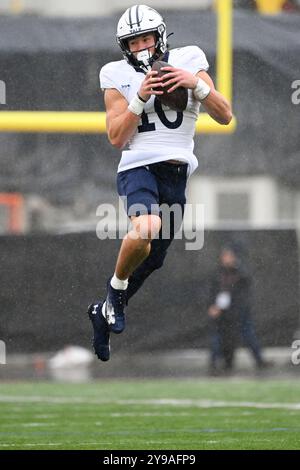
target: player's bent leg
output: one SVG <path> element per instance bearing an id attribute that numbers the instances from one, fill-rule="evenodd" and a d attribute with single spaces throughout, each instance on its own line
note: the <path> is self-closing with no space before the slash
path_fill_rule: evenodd
<path id="1" fill-rule="evenodd" d="M 132 274 L 129 278 L 128 282 L 127 295 L 127 303 L 132 296 L 140 289 L 144 282 L 155 270 L 160 269 L 163 265 L 165 258 L 167 254 L 167 250 L 171 243 L 173 239 L 166 240 L 160 239 L 154 239 L 151 244 L 151 250 L 149 255 L 143 262 Z"/>
<path id="2" fill-rule="evenodd" d="M 132 219 L 132 230 L 125 236 L 120 249 L 115 271 L 118 278 L 121 279 L 128 279 L 132 273 L 148 256 L 150 252 L 152 239 L 159 233 L 161 226 L 161 220 L 158 215 L 150 214 L 130 218 Z"/>
<path id="3" fill-rule="evenodd" d="M 151 250 L 149 255 L 137 269 L 132 274 L 128 279 L 127 300 L 127 305 L 130 298 L 138 291 L 145 281 L 151 274 L 155 270 L 160 269 L 163 265 L 169 247 L 174 238 L 176 232 L 181 224 L 184 212 L 184 206 L 185 200 L 184 193 L 181 198 L 179 193 L 178 201 L 175 197 L 174 201 L 180 204 L 182 209 L 181 212 L 181 220 L 176 220 L 171 213 L 169 223 L 168 237 L 165 239 L 162 227 L 160 228 L 159 237 L 152 240 L 151 245 Z"/>
<path id="4" fill-rule="evenodd" d="M 134 217 L 132 221 L 133 228 L 126 236 L 123 241 L 120 250 L 116 266 L 114 278 L 120 281 L 125 282 L 136 268 L 148 257 L 151 247 L 151 241 L 158 233 L 160 229 L 161 223 L 159 216 L 150 214 Z M 127 289 L 118 289 L 110 279 L 107 288 L 107 295 L 106 300 L 103 306 L 103 313 L 111 331 L 117 334 L 123 333 L 125 326 L 125 308 L 127 297 Z"/>

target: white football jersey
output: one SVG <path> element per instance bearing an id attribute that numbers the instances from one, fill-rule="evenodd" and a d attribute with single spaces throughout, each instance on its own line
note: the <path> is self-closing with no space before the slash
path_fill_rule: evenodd
<path id="1" fill-rule="evenodd" d="M 193 152 L 194 142 L 195 123 L 199 114 L 200 104 L 193 96 L 192 90 L 188 90 L 188 103 L 185 111 L 177 112 L 162 104 L 157 97 L 152 96 L 145 105 L 138 128 L 128 144 L 128 150 L 124 150 L 118 167 L 118 172 L 144 165 L 174 159 L 187 163 L 189 167 L 188 171 L 189 177 L 199 164 Z M 102 89 L 117 89 L 129 103 L 136 94 L 145 76 L 142 70 L 138 71 L 124 60 L 107 63 L 100 71 L 100 85 Z M 204 52 L 196 46 L 188 46 L 168 51 L 167 61 L 170 65 L 187 70 L 194 74 L 201 70 L 207 71 L 209 66 Z"/>

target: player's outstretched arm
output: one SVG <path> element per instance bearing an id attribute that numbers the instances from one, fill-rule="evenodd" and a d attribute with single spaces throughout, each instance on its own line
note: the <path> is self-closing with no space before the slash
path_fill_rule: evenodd
<path id="1" fill-rule="evenodd" d="M 163 86 L 172 86 L 167 90 L 170 93 L 180 86 L 193 90 L 195 98 L 201 102 L 210 116 L 220 124 L 228 125 L 232 118 L 232 113 L 230 104 L 215 88 L 214 84 L 210 76 L 204 71 L 200 71 L 195 75 L 186 70 L 173 67 L 164 67 L 160 69 L 169 72 L 162 77 L 163 82 Z M 202 81 L 198 85 L 199 79 Z M 197 85 L 200 87 L 197 90 Z"/>
<path id="2" fill-rule="evenodd" d="M 202 80 L 210 87 L 210 91 L 207 97 L 200 101 L 201 102 L 209 115 L 216 121 L 221 124 L 227 125 L 231 122 L 232 118 L 232 112 L 231 107 L 229 103 L 223 96 L 223 95 L 216 90 L 212 78 L 204 71 L 199 71 L 196 76 Z"/>

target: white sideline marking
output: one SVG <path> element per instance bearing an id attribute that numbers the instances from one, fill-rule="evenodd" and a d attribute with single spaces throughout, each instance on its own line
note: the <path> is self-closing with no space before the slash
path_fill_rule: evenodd
<path id="1" fill-rule="evenodd" d="M 151 399 L 149 400 L 127 400 L 123 400 L 124 404 L 130 405 L 131 404 L 160 405 L 180 406 L 187 407 L 212 408 L 227 407 L 240 407 L 253 408 L 264 409 L 268 408 L 273 409 L 283 409 L 300 410 L 300 403 L 281 403 L 271 402 L 263 403 L 265 402 L 222 401 L 205 399 L 201 400 L 191 399 Z"/>
<path id="2" fill-rule="evenodd" d="M 37 419 L 46 419 L 50 418 L 53 419 L 59 417 L 59 415 L 57 414 L 37 414 L 32 416 Z"/>
<path id="3" fill-rule="evenodd" d="M 29 447 L 38 446 L 55 446 L 64 445 L 61 443 L 36 443 L 32 444 L 28 443 L 22 443 L 21 447 L 26 446 L 31 446 Z M 6 443 L 0 443 L 0 447 L 20 447 L 20 444 Z"/>
<path id="4" fill-rule="evenodd" d="M 1 427 L 41 427 L 56 426 L 56 423 L 44 423 L 31 422 L 27 423 L 9 423 L 1 424 Z"/>
<path id="5" fill-rule="evenodd" d="M 65 404 L 97 404 L 132 405 L 175 406 L 187 407 L 210 408 L 228 407 L 245 408 L 270 409 L 277 409 L 300 410 L 300 403 L 261 402 L 239 401 L 225 401 L 205 399 L 198 400 L 196 399 L 171 399 L 167 398 L 157 399 L 117 400 L 92 398 L 71 397 L 35 396 L 20 396 L 0 395 L 0 402 L 5 403 L 34 403 Z"/>
<path id="6" fill-rule="evenodd" d="M 0 447 L 22 447 L 20 448 L 27 447 L 34 447 L 41 446 L 39 447 L 50 446 L 65 446 L 70 444 L 74 445 L 74 443 L 70 442 L 65 442 L 47 443 L 44 442 L 40 443 L 24 443 L 20 444 L 8 443 L 0 443 Z M 108 445 L 112 443 L 108 442 L 103 443 L 99 442 L 83 442 L 79 445 L 94 445 L 98 446 L 102 444 Z"/>
<path id="7" fill-rule="evenodd" d="M 27 427 L 41 427 L 46 426 L 44 427 L 53 426 L 57 425 L 54 423 L 48 423 L 50 422 L 44 423 L 30 422 L 28 423 L 24 423 L 18 424 L 18 426 Z"/>
<path id="8" fill-rule="evenodd" d="M 168 412 L 127 412 L 121 413 L 123 412 L 118 412 L 116 413 L 110 413 L 109 415 L 114 418 L 127 417 L 152 417 L 156 416 L 161 417 L 170 417 L 177 416 L 175 417 L 182 416 L 190 416 L 191 414 L 192 413 L 180 412 L 181 413 L 175 412 L 176 413 Z"/>

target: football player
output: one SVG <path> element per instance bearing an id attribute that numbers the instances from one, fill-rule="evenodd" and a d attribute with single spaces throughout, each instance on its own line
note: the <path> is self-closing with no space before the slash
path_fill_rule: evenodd
<path id="1" fill-rule="evenodd" d="M 94 349 L 100 360 L 107 361 L 110 355 L 110 332 L 121 333 L 125 327 L 125 306 L 151 273 L 162 266 L 169 246 L 182 221 L 185 202 L 185 192 L 187 179 L 197 167 L 197 159 L 193 153 L 195 124 L 201 103 L 217 122 L 226 125 L 232 120 L 230 104 L 215 88 L 212 80 L 207 72 L 209 66 L 204 52 L 195 45 L 168 50 L 166 24 L 157 11 L 145 5 L 136 5 L 127 9 L 118 22 L 116 39 L 123 55 L 123 60 L 108 63 L 100 70 L 100 85 L 104 93 L 108 137 L 112 145 L 123 150 L 118 168 L 117 183 L 119 196 L 124 197 L 127 213 L 132 223 L 132 228 L 122 242 L 113 275 L 108 281 L 106 299 L 89 305 L 88 313 L 94 329 Z M 188 100 L 186 108 L 183 112 L 174 111 L 161 103 L 159 98 L 166 86 L 170 93 L 182 86 L 188 90 Z M 163 235 L 161 204 L 169 206 L 178 205 L 181 210 L 180 220 L 169 219 L 170 230 L 167 237 Z M 160 78 L 157 71 L 151 71 L 152 64 L 158 59 L 168 62 L 171 66 L 164 69 L 166 73 Z"/>

